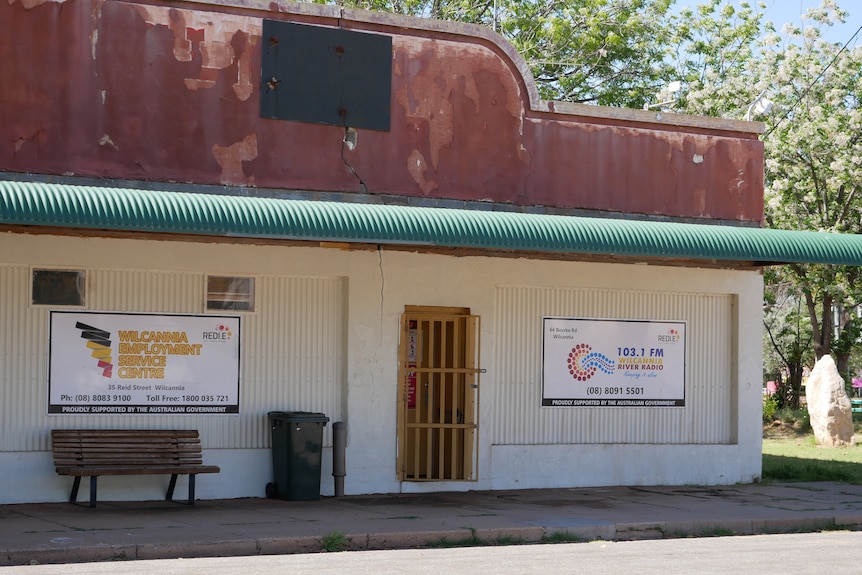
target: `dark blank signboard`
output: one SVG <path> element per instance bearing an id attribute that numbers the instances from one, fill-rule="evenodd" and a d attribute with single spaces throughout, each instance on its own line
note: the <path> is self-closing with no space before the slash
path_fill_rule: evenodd
<path id="1" fill-rule="evenodd" d="M 390 127 L 392 40 L 390 36 L 270 20 L 263 20 L 261 95 L 261 117 L 267 118 L 387 131 Z"/>

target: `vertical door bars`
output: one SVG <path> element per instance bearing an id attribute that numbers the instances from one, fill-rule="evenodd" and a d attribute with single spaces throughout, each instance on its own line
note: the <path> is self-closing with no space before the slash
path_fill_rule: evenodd
<path id="1" fill-rule="evenodd" d="M 402 480 L 420 481 L 461 480 L 474 480 L 475 462 L 476 416 L 478 380 L 477 359 L 477 338 L 478 318 L 474 316 L 443 314 L 408 314 L 403 317 L 402 325 L 401 365 L 399 371 L 401 379 L 399 408 L 399 475 Z M 403 343 L 411 337 L 410 329 L 415 329 L 414 337 L 416 348 L 414 361 L 408 361 L 408 347 Z M 411 376 L 416 390 L 410 394 Z"/>

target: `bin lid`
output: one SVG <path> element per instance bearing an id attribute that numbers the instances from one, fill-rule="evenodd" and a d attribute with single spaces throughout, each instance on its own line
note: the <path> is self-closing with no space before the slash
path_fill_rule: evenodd
<path id="1" fill-rule="evenodd" d="M 299 411 L 272 411 L 267 414 L 271 420 L 285 421 L 288 422 L 321 422 L 325 423 L 329 421 L 329 418 L 322 413 L 307 412 Z"/>

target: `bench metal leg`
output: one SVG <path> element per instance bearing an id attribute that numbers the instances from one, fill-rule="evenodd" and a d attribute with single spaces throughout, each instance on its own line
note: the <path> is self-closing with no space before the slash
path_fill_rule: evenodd
<path id="1" fill-rule="evenodd" d="M 188 502 L 189 505 L 194 505 L 195 497 L 195 482 L 196 474 L 190 474 L 188 479 L 189 483 L 189 487 Z"/>
<path id="2" fill-rule="evenodd" d="M 195 489 L 195 474 L 189 474 L 189 482 L 188 505 L 194 505 Z M 172 474 L 165 500 L 172 502 L 178 474 Z"/>
<path id="3" fill-rule="evenodd" d="M 69 500 L 70 503 L 76 503 L 78 494 L 80 484 L 81 476 L 75 476 L 74 478 L 73 485 Z"/>
<path id="4" fill-rule="evenodd" d="M 172 474 L 167 492 L 165 500 L 169 501 L 173 500 L 173 496 L 176 484 L 177 474 Z"/>
<path id="5" fill-rule="evenodd" d="M 90 476 L 90 496 L 89 507 L 96 507 L 97 495 L 97 476 Z M 69 500 L 70 503 L 76 504 L 81 480 L 81 476 L 75 476 Z"/>

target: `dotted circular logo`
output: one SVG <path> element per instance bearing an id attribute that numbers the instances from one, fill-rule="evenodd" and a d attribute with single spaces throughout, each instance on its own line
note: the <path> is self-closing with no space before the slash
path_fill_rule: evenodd
<path id="1" fill-rule="evenodd" d="M 599 370 L 609 375 L 613 374 L 614 370 L 614 361 L 601 354 L 593 351 L 590 345 L 582 343 L 575 346 L 568 355 L 567 363 L 570 375 L 577 381 L 587 381 Z"/>

